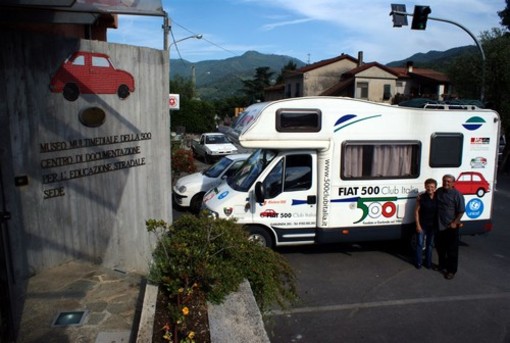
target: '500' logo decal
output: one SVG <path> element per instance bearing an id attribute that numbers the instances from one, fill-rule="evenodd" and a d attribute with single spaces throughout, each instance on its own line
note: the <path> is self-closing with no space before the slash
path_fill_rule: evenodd
<path id="1" fill-rule="evenodd" d="M 356 203 L 356 208 L 360 209 L 362 210 L 362 214 L 359 220 L 352 223 L 356 224 L 363 221 L 369 216 L 374 219 L 378 218 L 382 216 L 386 218 L 390 218 L 394 216 L 397 212 L 398 205 L 395 202 L 399 200 L 406 200 L 416 198 L 411 196 L 412 197 L 371 197 L 367 198 L 355 197 L 340 199 L 331 200 L 332 202 L 339 203 Z M 350 204 L 351 208 L 354 208 L 354 204 Z"/>
<path id="2" fill-rule="evenodd" d="M 396 197 L 383 197 L 381 198 L 358 198 L 357 203 L 357 208 L 361 209 L 363 213 L 361 217 L 358 221 L 354 222 L 355 224 L 363 221 L 368 216 L 376 218 L 382 215 L 387 218 L 389 218 L 395 215 L 397 209 L 394 201 L 399 199 Z M 367 205 L 366 202 L 371 202 L 371 204 Z M 384 202 L 382 206 L 380 202 Z"/>

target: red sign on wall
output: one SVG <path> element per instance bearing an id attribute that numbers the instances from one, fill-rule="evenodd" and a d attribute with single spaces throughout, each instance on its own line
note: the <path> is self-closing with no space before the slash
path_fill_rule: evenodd
<path id="1" fill-rule="evenodd" d="M 180 108 L 179 94 L 169 94 L 169 109 L 172 110 L 179 110 Z"/>

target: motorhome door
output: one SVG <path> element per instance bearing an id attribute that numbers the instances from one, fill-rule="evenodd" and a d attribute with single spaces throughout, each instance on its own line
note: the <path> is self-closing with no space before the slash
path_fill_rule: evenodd
<path id="1" fill-rule="evenodd" d="M 267 175 L 262 182 L 262 186 L 264 197 L 264 201 L 256 204 L 253 221 L 277 229 L 311 228 L 316 226 L 317 194 L 317 187 L 316 182 L 317 178 L 315 166 L 317 157 L 315 153 L 300 153 L 296 152 L 287 154 L 279 157 L 271 170 Z"/>

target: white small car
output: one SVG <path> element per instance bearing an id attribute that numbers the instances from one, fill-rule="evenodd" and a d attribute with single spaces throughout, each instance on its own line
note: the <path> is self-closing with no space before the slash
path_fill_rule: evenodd
<path id="1" fill-rule="evenodd" d="M 180 207 L 187 208 L 194 213 L 198 213 L 201 207 L 204 194 L 209 190 L 215 187 L 230 175 L 234 174 L 250 155 L 245 153 L 243 154 L 233 154 L 225 156 L 213 165 L 203 171 L 184 176 L 178 179 L 173 188 L 173 202 Z"/>

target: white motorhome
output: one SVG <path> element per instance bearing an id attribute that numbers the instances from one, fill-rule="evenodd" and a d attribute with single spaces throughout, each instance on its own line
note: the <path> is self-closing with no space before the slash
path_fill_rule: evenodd
<path id="1" fill-rule="evenodd" d="M 250 232 L 251 238 L 269 246 L 400 239 L 414 230 L 414 208 L 417 194 L 424 190 L 424 180 L 434 177 L 441 186 L 442 175 L 449 174 L 460 177 L 456 186 L 465 197 L 466 212 L 463 218 L 462 234 L 480 234 L 492 230 L 491 216 L 494 186 L 496 182 L 498 142 L 500 122 L 499 113 L 484 109 L 421 109 L 400 107 L 347 98 L 319 97 L 305 97 L 258 104 L 248 107 L 238 132 L 238 141 L 244 148 L 258 148 L 235 175 L 204 195 L 204 208 L 217 218 L 234 218 Z"/>

